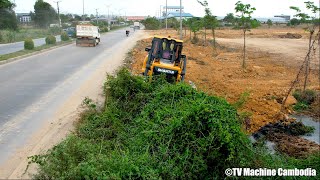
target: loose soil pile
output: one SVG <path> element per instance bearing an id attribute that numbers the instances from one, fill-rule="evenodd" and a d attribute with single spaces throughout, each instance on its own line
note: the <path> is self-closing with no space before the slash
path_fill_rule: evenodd
<path id="1" fill-rule="evenodd" d="M 303 135 L 314 132 L 312 127 L 305 126 L 300 122 L 278 122 L 276 123 L 271 123 L 261 128 L 252 135 L 257 140 L 265 138 L 270 141 L 274 142 L 276 145 L 275 149 L 280 152 L 287 154 L 293 157 L 305 157 L 310 154 L 314 153 L 320 150 L 320 145 L 297 136 Z"/>
<path id="2" fill-rule="evenodd" d="M 279 38 L 285 38 L 294 39 L 298 39 L 302 38 L 302 35 L 298 34 L 288 33 L 284 35 L 279 35 Z"/>

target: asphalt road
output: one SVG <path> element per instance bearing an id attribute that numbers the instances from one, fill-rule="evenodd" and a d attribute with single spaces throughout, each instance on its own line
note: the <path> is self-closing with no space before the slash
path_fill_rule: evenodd
<path id="1" fill-rule="evenodd" d="M 122 29 L 105 34 L 101 38 L 101 43 L 95 47 L 80 47 L 73 44 L 62 47 L 0 66 L 0 164 L 7 160 L 12 154 L 13 150 L 23 145 L 32 133 L 38 129 L 46 118 L 50 117 L 61 104 L 92 74 L 103 64 L 108 64 L 117 53 L 126 54 L 122 50 L 135 35 L 131 33 L 129 37 L 125 37 L 125 30 Z"/>
<path id="2" fill-rule="evenodd" d="M 24 42 L 22 41 L 20 42 L 5 44 L 0 44 L 0 55 L 8 54 L 11 53 L 19 51 L 24 49 Z M 41 38 L 37 39 L 33 39 L 35 47 L 40 46 L 45 44 L 45 38 Z M 61 40 L 60 36 L 56 36 L 56 38 L 57 42 L 61 41 Z"/>

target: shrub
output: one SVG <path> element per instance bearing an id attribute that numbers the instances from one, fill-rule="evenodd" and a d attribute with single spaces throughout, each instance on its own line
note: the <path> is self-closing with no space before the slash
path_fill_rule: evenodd
<path id="1" fill-rule="evenodd" d="M 2 32 L 0 30 L 0 41 L 1 43 L 5 41 L 4 40 Z"/>
<path id="2" fill-rule="evenodd" d="M 46 37 L 45 41 L 47 45 L 51 44 L 55 44 L 56 42 L 56 37 L 52 35 L 50 35 Z"/>
<path id="3" fill-rule="evenodd" d="M 51 27 L 50 29 L 49 27 L 49 32 L 54 35 L 56 35 L 60 34 L 62 30 L 60 29 L 62 28 L 56 27 Z"/>
<path id="4" fill-rule="evenodd" d="M 300 102 L 296 103 L 293 107 L 293 110 L 298 111 L 303 111 L 309 109 L 309 105 L 304 103 L 305 102 Z"/>
<path id="5" fill-rule="evenodd" d="M 143 23 L 145 27 L 147 30 L 155 30 L 160 29 L 161 25 L 161 22 L 154 17 L 149 17 L 142 21 L 142 25 Z"/>
<path id="6" fill-rule="evenodd" d="M 61 35 L 61 40 L 64 41 L 68 41 L 70 39 L 67 33 L 65 32 L 64 31 Z"/>
<path id="7" fill-rule="evenodd" d="M 306 105 L 311 105 L 314 101 L 316 97 L 316 92 L 314 90 L 306 89 L 305 91 L 298 89 L 294 91 L 293 95 L 297 101 Z"/>
<path id="8" fill-rule="evenodd" d="M 102 27 L 101 29 L 100 27 L 100 32 L 108 32 L 108 27 Z"/>
<path id="9" fill-rule="evenodd" d="M 12 31 L 8 31 L 7 36 L 6 34 L 8 43 L 10 43 L 15 42 L 16 36 L 16 32 Z"/>
<path id="10" fill-rule="evenodd" d="M 30 50 L 34 49 L 34 43 L 32 39 L 31 38 L 27 38 L 26 40 L 25 38 L 24 45 L 24 49 L 26 50 Z"/>

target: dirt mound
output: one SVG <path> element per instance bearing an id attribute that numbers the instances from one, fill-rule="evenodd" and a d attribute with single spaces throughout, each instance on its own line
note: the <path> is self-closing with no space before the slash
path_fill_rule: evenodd
<path id="1" fill-rule="evenodd" d="M 298 136 L 310 133 L 313 131 L 313 128 L 304 125 L 300 122 L 279 122 L 275 123 L 270 123 L 265 126 L 261 128 L 252 136 L 256 139 L 260 139 L 264 137 L 268 140 L 274 142 L 276 145 L 276 150 L 280 152 L 288 155 L 294 157 L 304 157 L 320 150 L 320 145 L 300 137 Z"/>
<path id="2" fill-rule="evenodd" d="M 305 157 L 316 152 L 319 152 L 320 148 L 320 145 L 302 138 L 295 136 L 291 136 L 286 134 L 280 133 L 276 133 L 271 136 L 268 139 L 276 143 L 276 150 L 283 153 L 290 155 L 288 156 L 297 157 Z"/>
<path id="3" fill-rule="evenodd" d="M 298 39 L 302 38 L 302 35 L 294 33 L 288 33 L 284 35 L 278 35 L 279 38 L 285 38 L 294 39 Z"/>

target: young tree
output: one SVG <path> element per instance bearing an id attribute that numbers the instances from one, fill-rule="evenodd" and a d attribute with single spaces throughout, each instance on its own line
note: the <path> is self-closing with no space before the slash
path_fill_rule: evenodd
<path id="1" fill-rule="evenodd" d="M 267 22 L 268 27 L 270 28 L 273 24 L 272 20 L 270 19 L 268 19 Z"/>
<path id="2" fill-rule="evenodd" d="M 203 19 L 204 26 L 203 24 L 205 31 L 205 45 L 206 43 L 206 30 L 207 28 L 211 29 L 213 38 L 214 46 L 215 47 L 216 47 L 215 34 L 215 30 L 216 28 L 219 24 L 218 19 L 217 21 L 216 16 L 213 16 L 212 13 L 208 7 L 208 2 L 206 0 L 202 2 L 198 0 L 198 1 L 201 5 L 205 7 L 205 15 Z"/>
<path id="3" fill-rule="evenodd" d="M 246 66 L 245 62 L 246 56 L 246 32 L 252 28 L 255 28 L 253 27 L 252 26 L 252 19 L 251 14 L 257 9 L 253 7 L 252 8 L 250 4 L 244 4 L 240 1 L 239 1 L 234 5 L 236 5 L 235 9 L 236 13 L 240 13 L 240 15 L 236 15 L 239 17 L 239 26 L 243 31 L 244 42 L 243 55 L 243 60 L 242 67 L 245 68 Z"/>
<path id="4" fill-rule="evenodd" d="M 185 31 L 184 36 L 188 35 L 185 33 L 187 33 L 187 29 L 188 25 L 187 24 L 187 20 L 185 19 L 182 20 L 182 25 Z"/>
<path id="5" fill-rule="evenodd" d="M 190 19 L 187 19 L 186 24 L 187 27 L 189 27 L 190 36 L 189 36 L 191 40 L 191 35 L 192 29 L 191 31 L 192 21 L 193 21 L 192 18 L 188 18 Z"/>
<path id="6" fill-rule="evenodd" d="M 0 29 L 11 29 L 16 30 L 18 26 L 17 25 L 17 19 L 14 11 L 13 10 L 13 9 L 15 6 L 16 5 L 8 0 L 0 0 Z"/>
<path id="7" fill-rule="evenodd" d="M 170 18 L 167 19 L 167 24 L 168 28 L 172 28 L 177 31 L 179 30 L 179 21 L 174 17 Z"/>
<path id="8" fill-rule="evenodd" d="M 200 18 L 192 17 L 194 18 L 190 18 L 191 23 L 190 26 L 191 31 L 194 33 L 193 39 L 195 40 L 197 39 L 197 35 L 196 33 L 201 29 L 203 24 L 202 23 L 201 19 Z"/>
<path id="9" fill-rule="evenodd" d="M 305 13 L 301 12 L 300 8 L 294 6 L 290 6 L 290 10 L 291 9 L 295 10 L 297 14 L 293 15 L 296 17 L 300 18 L 300 22 L 306 22 L 306 26 L 304 29 L 309 32 L 309 43 L 308 48 L 309 48 L 306 60 L 305 67 L 305 77 L 303 90 L 305 91 L 307 84 L 308 77 L 310 68 L 310 58 L 311 52 L 313 48 L 314 41 L 318 39 L 320 34 L 320 28 L 316 33 L 316 28 L 317 26 L 315 22 L 317 20 L 316 17 L 317 13 L 319 13 L 320 9 L 320 8 L 315 5 L 314 2 L 306 1 L 308 2 L 304 2 L 306 7 L 306 9 L 310 12 Z M 314 16 L 311 16 L 307 14 L 314 14 Z"/>
<path id="10" fill-rule="evenodd" d="M 34 18 L 35 24 L 39 26 L 39 27 L 46 28 L 52 23 L 57 19 L 57 14 L 53 7 L 48 3 L 43 1 L 44 0 L 37 0 L 35 3 L 34 7 L 35 13 Z"/>

